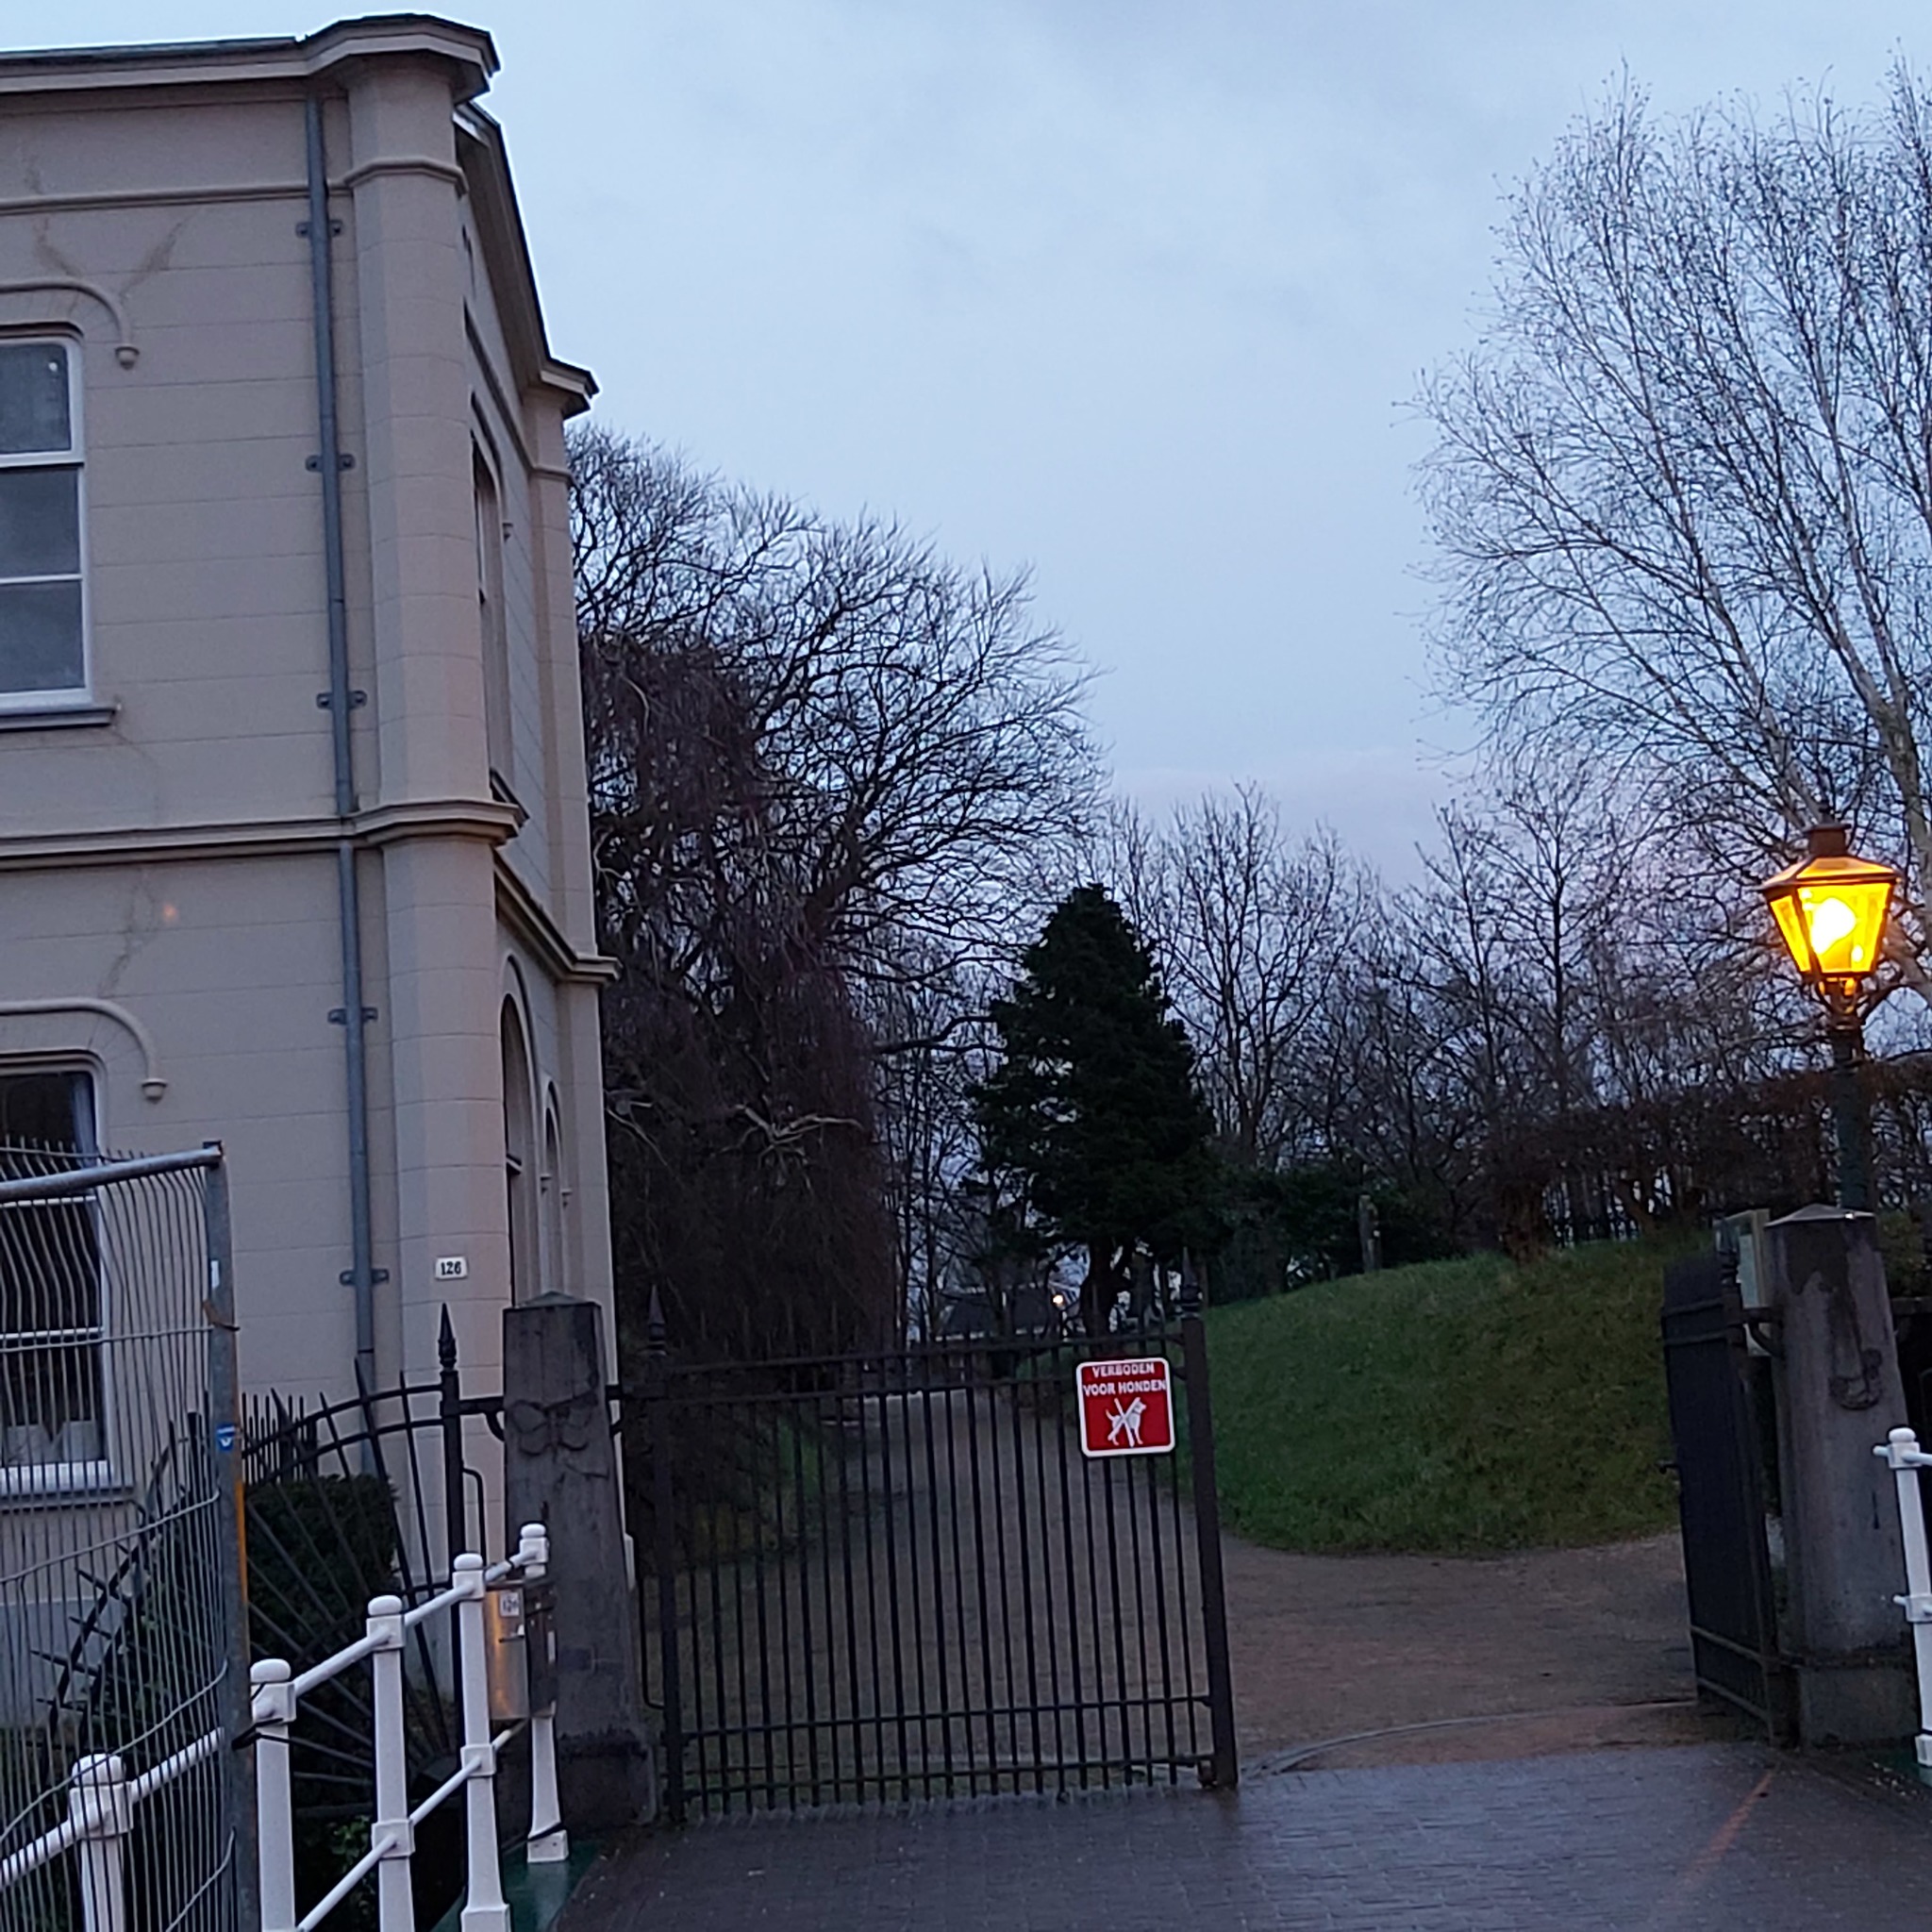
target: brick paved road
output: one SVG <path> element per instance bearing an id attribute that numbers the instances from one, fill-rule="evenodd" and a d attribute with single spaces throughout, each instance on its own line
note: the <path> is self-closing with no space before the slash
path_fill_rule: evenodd
<path id="1" fill-rule="evenodd" d="M 1360 1932 L 1807 1932 L 1814 1926 L 1919 1932 L 1932 1923 L 1932 1807 L 1914 1798 L 1872 1795 L 1755 1745 L 1603 1752 L 1527 1760 L 1338 1771 L 1253 1778 L 1232 1800 L 1184 1790 L 1048 1800 L 1013 1798 L 875 1813 L 723 1824 L 643 1838 L 586 1880 L 561 1932 L 1170 1932 L 1170 1928 L 1360 1928 Z"/>

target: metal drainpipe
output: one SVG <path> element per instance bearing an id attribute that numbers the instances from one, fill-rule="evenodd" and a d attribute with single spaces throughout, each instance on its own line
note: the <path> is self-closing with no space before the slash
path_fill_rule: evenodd
<path id="1" fill-rule="evenodd" d="M 375 1389 L 374 1285 L 365 1026 L 370 1016 L 365 1003 L 359 939 L 360 916 L 355 846 L 346 825 L 357 808 L 351 727 L 354 695 L 350 692 L 341 476 L 342 470 L 334 346 L 332 253 L 321 99 L 312 92 L 306 100 L 308 224 L 311 274 L 313 340 L 319 422 L 318 463 L 322 491 L 329 668 L 328 706 L 333 747 L 336 815 L 345 823 L 337 854 L 353 1266 L 341 1278 L 354 1292 L 357 1377 L 363 1392 Z"/>

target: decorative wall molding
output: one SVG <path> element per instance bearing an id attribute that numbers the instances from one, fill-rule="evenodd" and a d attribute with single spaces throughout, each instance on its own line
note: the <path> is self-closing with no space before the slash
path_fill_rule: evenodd
<path id="1" fill-rule="evenodd" d="M 331 815 L 159 826 L 120 827 L 0 836 L 0 872 L 214 858 L 329 852 L 347 835 L 357 845 L 375 849 L 408 838 L 470 837 L 500 846 L 517 830 L 516 808 L 493 800 L 429 799 L 377 806 L 345 820 Z"/>
<path id="2" fill-rule="evenodd" d="M 297 180 L 287 182 L 214 184 L 197 187 L 167 187 L 85 191 L 0 198 L 0 217 L 138 208 L 152 207 L 208 204 L 213 205 L 269 200 L 307 201 L 307 183 Z"/>
<path id="3" fill-rule="evenodd" d="M 325 817 L 16 835 L 0 839 L 0 873 L 219 859 L 330 855 L 346 834 L 358 848 L 372 851 L 414 839 L 471 838 L 500 848 L 516 834 L 521 808 L 494 800 L 431 799 L 379 806 L 346 820 Z M 566 983 L 608 984 L 618 974 L 615 960 L 577 951 L 541 899 L 506 863 L 499 853 L 495 874 L 497 912 L 554 979 Z"/>
<path id="4" fill-rule="evenodd" d="M 133 341 L 125 310 L 119 298 L 96 283 L 78 278 L 55 276 L 0 280 L 0 297 L 57 291 L 80 294 L 98 304 L 110 317 L 117 332 L 116 359 L 124 369 L 133 367 L 141 352 Z"/>
<path id="5" fill-rule="evenodd" d="M 341 186 L 352 192 L 365 182 L 385 176 L 411 175 L 432 178 L 463 191 L 467 190 L 467 178 L 459 165 L 450 158 L 425 154 L 374 158 L 344 172 L 341 178 Z"/>
<path id="6" fill-rule="evenodd" d="M 578 953 L 546 909 L 499 854 L 495 867 L 497 913 L 504 924 L 528 948 L 548 975 L 557 982 L 602 986 L 613 982 L 621 970 L 615 958 Z"/>
<path id="7" fill-rule="evenodd" d="M 0 1018 L 87 1013 L 106 1018 L 125 1030 L 134 1041 L 142 1057 L 143 1075 L 140 1084 L 144 1097 L 151 1102 L 160 1100 L 169 1083 L 159 1074 L 154 1041 L 146 1027 L 131 1011 L 114 1002 L 98 997 L 75 996 L 34 999 L 0 999 Z"/>

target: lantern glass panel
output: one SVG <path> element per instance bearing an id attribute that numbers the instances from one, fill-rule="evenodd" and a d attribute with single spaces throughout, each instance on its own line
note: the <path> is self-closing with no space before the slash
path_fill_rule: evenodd
<path id="1" fill-rule="evenodd" d="M 1796 896 L 1816 971 L 1827 977 L 1863 976 L 1875 968 L 1886 910 L 1890 895 L 1890 881 L 1882 878 L 1857 881 L 1838 880 L 1800 886 Z"/>
<path id="2" fill-rule="evenodd" d="M 1772 908 L 1788 951 L 1801 975 L 1809 977 L 1815 971 L 1806 928 L 1793 893 L 1786 892 L 1773 898 Z"/>

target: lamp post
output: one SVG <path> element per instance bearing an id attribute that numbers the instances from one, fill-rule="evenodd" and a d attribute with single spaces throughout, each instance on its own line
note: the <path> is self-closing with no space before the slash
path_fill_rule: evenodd
<path id="1" fill-rule="evenodd" d="M 1858 1002 L 1862 985 L 1878 965 L 1890 906 L 1900 879 L 1895 868 L 1851 855 L 1845 826 L 1831 824 L 1812 828 L 1807 835 L 1807 858 L 1776 874 L 1760 888 L 1801 979 L 1824 1002 L 1834 1069 L 1833 1102 L 1838 1150 L 1840 1206 L 1845 1208 L 1870 1212 L 1873 1203 L 1866 1118 L 1856 1070 L 1865 1052 Z"/>

